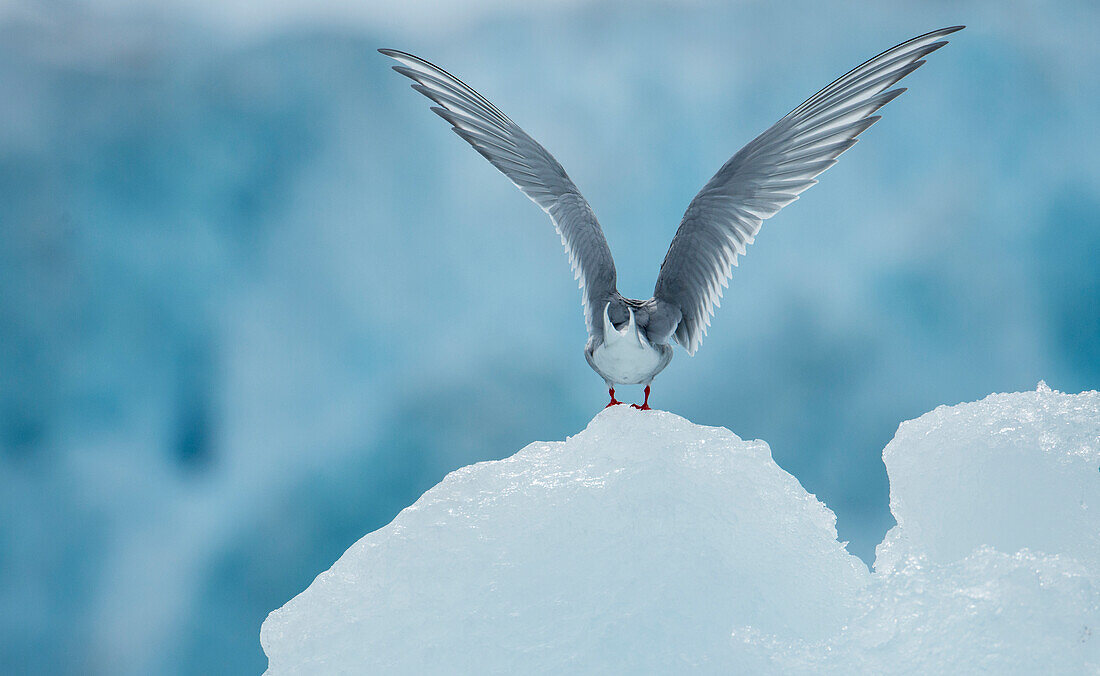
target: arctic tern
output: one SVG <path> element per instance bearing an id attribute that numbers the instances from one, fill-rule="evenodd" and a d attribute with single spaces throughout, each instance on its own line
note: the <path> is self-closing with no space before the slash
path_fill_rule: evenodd
<path id="1" fill-rule="evenodd" d="M 400 63 L 393 69 L 414 81 L 413 88 L 437 104 L 430 108 L 549 215 L 560 236 L 581 289 L 588 339 L 584 352 L 589 365 L 605 380 L 611 399 L 608 406 L 621 403 L 614 398 L 616 384 L 645 385 L 642 409 L 649 409 L 650 382 L 671 362 L 673 339 L 693 355 L 701 343 L 737 260 L 756 237 L 763 221 L 797 198 L 880 118 L 875 112 L 906 90 L 890 87 L 925 63 L 924 57 L 948 43 L 941 38 L 962 29 L 963 25 L 935 30 L 900 44 L 863 63 L 812 96 L 738 151 L 710 180 L 689 204 L 660 269 L 652 297 L 645 300 L 626 298 L 616 289 L 616 269 L 606 239 L 590 206 L 553 156 L 484 97 L 449 72 L 417 56 L 392 49 L 378 50 Z"/>

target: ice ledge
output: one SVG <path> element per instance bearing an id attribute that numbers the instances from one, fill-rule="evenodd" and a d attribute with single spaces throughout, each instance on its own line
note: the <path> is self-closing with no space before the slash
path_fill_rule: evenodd
<path id="1" fill-rule="evenodd" d="M 874 576 L 836 541 L 834 515 L 773 462 L 765 442 L 742 440 L 726 429 L 699 426 L 671 413 L 616 407 L 599 413 L 582 433 L 561 442 L 531 444 L 508 459 L 475 464 L 452 473 L 387 526 L 362 538 L 304 592 L 268 617 L 260 636 L 273 674 L 332 673 L 675 672 L 679 671 L 928 673 L 965 667 L 1018 673 L 1043 664 L 1080 672 L 1100 665 L 1096 539 L 1100 530 L 1100 398 L 1095 392 L 1069 395 L 1041 389 L 1034 392 L 990 396 L 980 402 L 940 408 L 902 426 L 884 454 L 891 477 L 891 504 L 899 523 L 880 547 Z"/>

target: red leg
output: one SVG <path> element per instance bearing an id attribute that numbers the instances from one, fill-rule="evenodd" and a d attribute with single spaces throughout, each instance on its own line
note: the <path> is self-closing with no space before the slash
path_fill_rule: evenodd
<path id="1" fill-rule="evenodd" d="M 609 388 L 610 402 L 604 407 L 606 408 L 623 403 L 615 399 L 615 392 L 614 388 Z"/>
<path id="2" fill-rule="evenodd" d="M 651 410 L 648 404 L 648 400 L 650 393 L 650 386 L 647 385 L 644 389 L 644 403 L 640 406 L 632 404 L 633 407 L 640 410 Z"/>

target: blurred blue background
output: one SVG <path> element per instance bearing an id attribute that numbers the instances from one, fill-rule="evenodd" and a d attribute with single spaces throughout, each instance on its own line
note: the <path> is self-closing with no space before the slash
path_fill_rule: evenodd
<path id="1" fill-rule="evenodd" d="M 303 589 L 361 535 L 380 527 L 453 468 L 577 433 L 603 405 L 607 394 L 582 357 L 585 334 L 578 292 L 548 219 L 438 119 L 374 49 L 388 45 L 423 55 L 466 79 L 555 153 L 593 205 L 616 256 L 624 294 L 645 298 L 685 205 L 716 169 L 743 144 L 836 76 L 895 43 L 943 25 L 970 25 L 905 83 L 910 89 L 818 185 L 768 223 L 735 274 L 709 336 L 694 359 L 680 352 L 654 385 L 653 405 L 771 443 L 775 459 L 837 513 L 840 537 L 868 562 L 891 520 L 881 451 L 902 419 L 991 392 L 1033 389 L 1040 378 L 1065 392 L 1096 388 L 1100 378 L 1100 79 L 1100 7 L 1091 2 L 770 3 L 568 1 L 514 6 L 501 0 L 397 5 L 344 2 L 3 2 L 0 8 L 0 673 L 163 674 L 259 673 L 266 664 L 257 636 L 264 616 Z"/>

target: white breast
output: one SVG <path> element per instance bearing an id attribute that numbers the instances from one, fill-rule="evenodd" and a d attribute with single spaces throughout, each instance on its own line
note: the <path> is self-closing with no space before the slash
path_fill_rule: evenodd
<path id="1" fill-rule="evenodd" d="M 605 306 L 604 319 L 604 341 L 592 354 L 592 361 L 603 376 L 618 384 L 637 384 L 648 382 L 659 369 L 661 362 L 661 355 L 645 338 L 637 329 L 632 309 L 628 324 L 620 331 L 615 329 L 609 319 Z"/>

